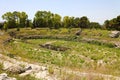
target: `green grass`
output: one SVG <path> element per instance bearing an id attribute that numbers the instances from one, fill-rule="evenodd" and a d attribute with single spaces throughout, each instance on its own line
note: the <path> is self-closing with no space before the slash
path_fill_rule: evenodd
<path id="1" fill-rule="evenodd" d="M 69 68 L 73 70 L 78 70 L 88 72 L 90 71 L 93 72 L 108 74 L 114 75 L 116 76 L 120 76 L 120 50 L 116 48 L 113 48 L 113 44 L 110 43 L 114 42 L 118 42 L 120 41 L 120 37 L 118 38 L 111 38 L 108 36 L 110 32 L 111 31 L 96 29 L 83 29 L 82 33 L 78 39 L 78 41 L 75 40 L 74 41 L 75 33 L 78 29 L 79 28 L 72 28 L 69 32 L 69 30 L 64 28 L 56 30 L 56 29 L 51 30 L 43 28 L 44 29 L 39 28 L 41 29 L 21 29 L 20 32 L 17 32 L 17 35 L 39 35 L 50 36 L 50 38 L 42 39 L 29 39 L 25 41 L 19 40 L 19 39 L 9 43 L 8 45 L 5 45 L 5 50 L 8 50 L 9 54 L 8 53 L 4 53 L 8 56 L 12 58 L 21 56 L 22 60 L 26 60 L 30 62 L 34 62 L 41 63 L 49 65 L 51 65 L 51 64 L 56 66 Z M 63 46 L 69 48 L 71 48 L 64 52 L 60 51 L 56 51 L 48 49 L 43 48 L 38 45 L 47 43 L 48 42 L 53 42 L 50 44 L 57 46 Z M 79 42 L 79 40 L 84 39 L 82 38 L 93 39 L 97 40 L 98 41 L 93 41 L 89 43 L 84 42 Z M 66 76 L 68 80 L 77 78 L 76 76 L 72 75 L 68 76 Z M 52 75 L 54 72 L 52 68 L 50 66 L 49 71 Z M 62 39 L 56 39 L 54 38 L 55 36 L 60 37 L 64 38 Z M 96 80 L 103 80 L 102 78 L 98 78 L 97 76 Z M 69 36 L 66 41 L 66 38 L 63 37 L 65 36 Z M 87 78 L 80 78 L 83 80 L 87 80 Z M 101 41 L 105 41 L 105 44 L 101 42 Z M 33 78 L 29 79 L 28 80 L 32 80 Z M 21 77 L 19 80 L 22 79 Z M 27 77 L 29 78 L 29 76 Z"/>
<path id="2" fill-rule="evenodd" d="M 119 65 L 120 61 L 119 59 L 120 55 L 120 50 L 118 49 L 106 47 L 101 45 L 102 46 L 100 46 L 93 44 L 77 42 L 69 41 L 60 40 L 46 39 L 39 39 L 35 40 L 35 39 L 33 40 L 28 40 L 29 43 L 26 43 L 19 41 L 16 43 L 13 42 L 9 44 L 11 46 L 10 51 L 8 48 L 8 50 L 16 56 L 21 56 L 24 60 L 24 58 L 29 60 L 33 62 L 38 62 L 46 64 L 53 64 L 61 67 L 65 67 L 83 70 L 83 71 L 92 70 L 96 72 L 99 72 L 107 74 L 119 75 L 120 73 L 120 67 L 119 69 L 120 63 Z M 60 46 L 64 46 L 70 48 L 70 49 L 64 52 L 55 51 L 47 49 L 42 48 L 38 45 L 40 44 L 43 44 L 47 42 L 52 42 L 52 41 L 54 42 L 53 45 Z M 97 65 L 100 60 L 102 60 L 104 65 L 105 66 L 99 65 L 99 66 Z"/>
<path id="3" fill-rule="evenodd" d="M 32 29 L 26 28 L 28 29 L 24 28 L 20 28 L 22 29 L 18 32 L 16 32 L 18 36 L 21 35 L 28 35 L 26 36 L 31 35 L 42 35 L 54 37 L 57 36 L 57 37 L 70 36 L 74 36 L 75 34 L 79 29 L 80 28 L 73 28 L 69 30 L 70 29 L 63 28 L 57 29 L 53 29 L 51 30 L 47 28 L 42 28 Z M 98 29 L 82 29 L 81 37 L 84 38 L 82 37 L 90 39 L 92 38 L 93 39 L 102 40 L 106 40 L 106 42 L 120 41 L 120 37 L 118 38 L 110 38 L 109 35 L 111 31 Z M 12 31 L 16 31 L 16 29 L 12 29 L 8 30 L 8 32 Z"/>

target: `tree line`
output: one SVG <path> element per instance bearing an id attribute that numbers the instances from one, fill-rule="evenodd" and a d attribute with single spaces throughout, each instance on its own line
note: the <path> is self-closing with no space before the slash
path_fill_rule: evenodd
<path id="1" fill-rule="evenodd" d="M 103 29 L 101 28 L 112 30 L 110 29 L 114 30 L 112 29 L 120 30 L 120 16 L 118 16 L 118 17 L 111 20 L 106 20 L 104 23 L 104 25 L 101 25 L 97 22 L 90 22 L 88 18 L 86 16 L 80 17 L 75 17 L 65 16 L 62 18 L 59 14 L 55 14 L 49 11 L 38 11 L 36 12 L 34 17 L 33 20 L 33 21 L 29 19 L 28 20 L 28 16 L 26 12 L 13 11 L 15 12 L 6 12 L 6 13 L 2 15 L 2 19 L 6 21 L 4 23 L 0 23 L 0 28 L 2 28 L 6 30 L 9 28 L 17 28 L 18 31 L 21 28 L 29 27 L 34 28 L 47 28 L 51 29 L 66 28 L 87 28 L 91 29 L 92 28 L 99 29 L 97 28 L 101 29 Z"/>
<path id="2" fill-rule="evenodd" d="M 106 20 L 104 23 L 104 26 L 109 30 L 119 30 L 120 32 L 120 16 L 117 16 L 117 17 L 110 20 Z"/>

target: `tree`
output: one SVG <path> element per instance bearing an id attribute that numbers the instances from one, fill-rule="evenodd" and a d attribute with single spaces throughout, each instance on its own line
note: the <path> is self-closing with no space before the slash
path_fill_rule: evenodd
<path id="1" fill-rule="evenodd" d="M 73 28 L 74 27 L 74 23 L 75 23 L 74 17 L 70 17 L 69 20 L 70 24 L 69 28 Z"/>
<path id="2" fill-rule="evenodd" d="M 80 19 L 81 18 L 77 17 L 74 19 L 74 27 L 79 28 L 80 26 Z"/>
<path id="3" fill-rule="evenodd" d="M 4 23 L 6 22 L 0 22 L 0 29 L 3 29 Z"/>
<path id="4" fill-rule="evenodd" d="M 5 21 L 6 19 L 7 27 L 10 28 L 16 27 L 14 15 L 10 12 L 8 12 L 3 15 L 2 16 L 2 17 Z"/>
<path id="5" fill-rule="evenodd" d="M 25 27 L 26 25 L 26 21 L 28 17 L 26 13 L 24 12 L 19 12 L 15 11 L 13 12 L 8 12 L 2 15 L 2 17 L 5 21 L 6 19 L 7 27 L 10 28 L 17 28 L 18 31 L 20 27 Z"/>
<path id="6" fill-rule="evenodd" d="M 28 21 L 28 16 L 25 12 L 21 12 L 19 15 L 20 22 L 19 23 L 21 27 L 26 27 L 27 19 Z"/>
<path id="7" fill-rule="evenodd" d="M 46 11 L 37 11 L 34 18 L 34 26 L 37 27 L 46 27 L 48 22 L 48 15 Z"/>
<path id="8" fill-rule="evenodd" d="M 118 15 L 116 19 L 117 23 L 116 21 L 117 27 L 117 28 L 115 29 L 120 30 L 120 14 L 119 17 Z"/>
<path id="9" fill-rule="evenodd" d="M 107 29 L 112 30 L 120 30 L 120 16 L 117 16 L 117 17 L 110 20 L 106 20 L 104 23 L 104 25 Z"/>
<path id="10" fill-rule="evenodd" d="M 65 16 L 63 19 L 63 23 L 65 28 L 69 27 L 70 23 L 69 18 L 69 16 Z"/>
<path id="11" fill-rule="evenodd" d="M 85 16 L 84 16 L 80 18 L 80 22 L 79 26 L 82 28 L 89 28 L 89 23 L 90 23 L 87 17 Z"/>
<path id="12" fill-rule="evenodd" d="M 28 19 L 26 21 L 26 27 L 34 28 L 33 27 L 33 25 L 32 20 Z"/>
<path id="13" fill-rule="evenodd" d="M 46 13 L 46 17 L 47 15 L 46 20 L 47 27 L 49 27 L 49 29 L 55 28 L 54 27 L 54 14 L 49 11 L 49 12 Z"/>
<path id="14" fill-rule="evenodd" d="M 16 27 L 18 32 L 20 29 L 20 20 L 19 22 L 20 18 L 19 20 L 20 14 L 20 12 L 15 11 L 12 13 L 13 15 L 14 20 L 13 20 L 15 24 L 15 29 Z"/>
<path id="15" fill-rule="evenodd" d="M 101 25 L 97 22 L 91 22 L 89 28 L 90 28 L 93 29 L 91 28 L 100 29 L 101 27 Z"/>
<path id="16" fill-rule="evenodd" d="M 35 17 L 33 20 L 33 27 L 32 28 L 38 27 L 37 26 Z"/>
<path id="17" fill-rule="evenodd" d="M 54 14 L 53 23 L 55 29 L 57 29 L 61 27 L 61 16 L 58 14 Z"/>
<path id="18" fill-rule="evenodd" d="M 111 28 L 110 27 L 110 21 L 108 20 L 107 19 L 104 23 L 104 27 L 107 29 Z"/>
<path id="19" fill-rule="evenodd" d="M 5 13 L 3 16 L 2 14 L 2 18 L 6 20 L 7 21 L 13 20 L 12 19 L 12 13 L 10 12 Z"/>
<path id="20" fill-rule="evenodd" d="M 74 25 L 74 17 L 65 16 L 63 19 L 63 23 L 65 28 L 72 28 Z"/>
<path id="21" fill-rule="evenodd" d="M 47 27 L 51 29 L 53 28 L 57 28 L 56 29 L 60 27 L 61 25 L 61 16 L 57 14 L 54 14 L 49 11 L 37 11 L 34 18 L 33 23 L 34 27 Z"/>

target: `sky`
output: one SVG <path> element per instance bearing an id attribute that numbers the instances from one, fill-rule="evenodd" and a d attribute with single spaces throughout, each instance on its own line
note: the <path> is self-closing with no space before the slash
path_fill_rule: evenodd
<path id="1" fill-rule="evenodd" d="M 0 21 L 2 21 L 2 20 L 1 16 L 5 13 L 8 12 L 19 11 L 23 11 L 27 13 L 29 17 L 29 19 L 33 19 L 36 12 L 40 10 L 51 11 L 52 13 L 56 13 L 61 15 L 62 17 L 66 16 L 70 16 L 79 17 L 86 16 L 88 17 L 90 21 L 102 23 L 100 24 L 103 24 L 105 20 L 114 18 L 118 16 L 119 14 L 120 16 L 120 0 L 1 0 L 0 3 Z"/>

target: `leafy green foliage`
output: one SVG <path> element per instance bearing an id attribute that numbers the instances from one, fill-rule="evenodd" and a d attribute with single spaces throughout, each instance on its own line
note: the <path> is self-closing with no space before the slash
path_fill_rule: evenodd
<path id="1" fill-rule="evenodd" d="M 14 11 L 14 12 L 6 12 L 5 14 L 2 15 L 2 17 L 4 20 L 6 20 L 6 24 L 4 24 L 5 27 L 7 27 L 5 28 L 6 29 L 6 28 L 16 28 L 19 29 L 20 27 L 25 27 L 26 26 L 26 21 L 28 17 L 28 15 L 25 12 L 17 12 L 17 11 Z M 8 24 L 6 25 L 6 24 Z"/>
<path id="2" fill-rule="evenodd" d="M 100 29 L 102 28 L 100 24 L 96 22 L 91 22 L 89 28 Z"/>
<path id="3" fill-rule="evenodd" d="M 106 20 L 104 23 L 104 25 L 107 29 L 112 30 L 120 30 L 120 16 L 117 16 L 117 18 L 114 18 L 110 20 Z"/>
<path id="4" fill-rule="evenodd" d="M 34 27 L 46 27 L 51 28 L 49 29 L 55 28 L 58 29 L 56 28 L 60 28 L 61 24 L 61 16 L 58 14 L 54 14 L 49 11 L 48 12 L 46 11 L 37 11 L 35 15 L 35 17 L 33 23 Z"/>
<path id="5" fill-rule="evenodd" d="M 89 23 L 90 23 L 87 17 L 85 16 L 84 16 L 80 18 L 80 24 L 79 24 L 81 28 L 89 28 Z"/>

